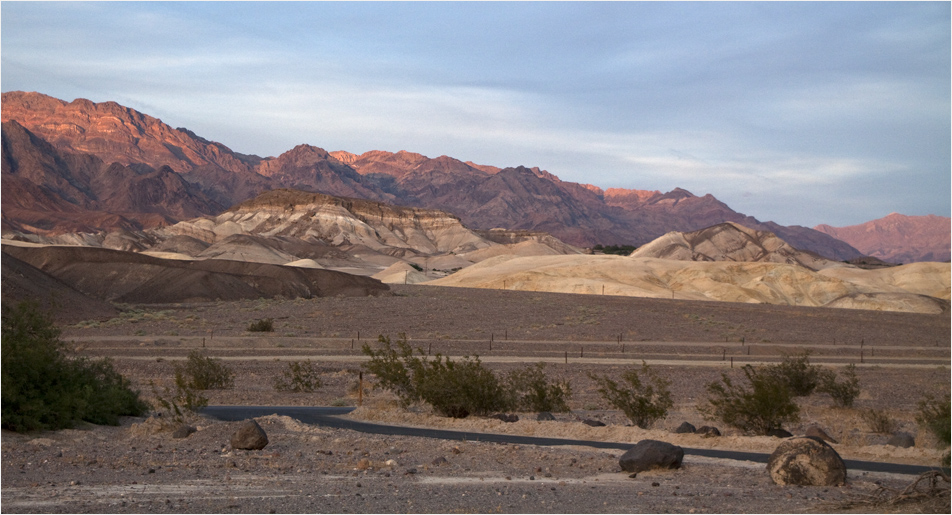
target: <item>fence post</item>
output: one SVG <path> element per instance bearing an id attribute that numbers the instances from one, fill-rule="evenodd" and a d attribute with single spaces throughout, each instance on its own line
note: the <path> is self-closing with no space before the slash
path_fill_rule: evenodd
<path id="1" fill-rule="evenodd" d="M 358 406 L 362 406 L 363 392 L 363 373 L 361 370 L 359 373 L 358 396 Z"/>

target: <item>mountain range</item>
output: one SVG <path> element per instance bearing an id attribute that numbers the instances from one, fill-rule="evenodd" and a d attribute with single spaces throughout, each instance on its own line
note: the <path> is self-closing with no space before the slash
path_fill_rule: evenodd
<path id="1" fill-rule="evenodd" d="M 112 102 L 96 103 L 82 99 L 67 102 L 38 93 L 10 92 L 2 94 L 2 186 L 4 194 L 2 221 L 3 234 L 40 234 L 89 233 L 116 229 L 136 231 L 170 225 L 199 216 L 215 215 L 266 191 L 284 188 L 449 212 L 472 230 L 506 229 L 548 233 L 571 245 L 582 247 L 617 244 L 643 245 L 671 231 L 689 232 L 732 221 L 754 230 L 768 231 L 797 248 L 839 261 L 860 257 L 863 252 L 828 231 L 797 226 L 783 226 L 738 213 L 710 195 L 697 196 L 678 187 L 668 192 L 602 188 L 565 181 L 546 171 L 526 166 L 503 168 L 466 162 L 446 156 L 432 158 L 409 152 L 373 151 L 358 155 L 343 151 L 328 152 L 312 145 L 299 145 L 276 157 L 262 157 L 238 153 L 220 143 L 209 141 L 184 128 L 172 128 L 158 119 Z"/>

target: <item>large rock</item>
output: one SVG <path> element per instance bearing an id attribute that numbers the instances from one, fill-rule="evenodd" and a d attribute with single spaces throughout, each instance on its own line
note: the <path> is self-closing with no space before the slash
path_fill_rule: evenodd
<path id="1" fill-rule="evenodd" d="M 673 431 L 677 434 L 694 433 L 696 432 L 696 427 L 689 423 L 685 421 L 677 428 Z"/>
<path id="2" fill-rule="evenodd" d="M 788 439 L 779 445 L 769 458 L 767 468 L 772 480 L 779 485 L 828 486 L 837 486 L 846 482 L 846 467 L 843 461 L 836 451 L 822 440 L 814 437 L 796 437 Z"/>
<path id="3" fill-rule="evenodd" d="M 838 441 L 825 432 L 819 425 L 813 424 L 806 429 L 804 433 L 805 436 L 820 438 L 820 439 L 830 443 L 838 443 Z"/>
<path id="4" fill-rule="evenodd" d="M 680 467 L 685 453 L 681 447 L 665 442 L 654 440 L 642 440 L 623 454 L 619 460 L 619 464 L 624 471 L 636 473 L 654 469 L 676 469 Z"/>
<path id="5" fill-rule="evenodd" d="M 255 420 L 249 419 L 242 423 L 238 430 L 231 436 L 231 445 L 234 449 L 253 450 L 259 450 L 264 448 L 269 442 L 268 438 L 265 432 Z"/>

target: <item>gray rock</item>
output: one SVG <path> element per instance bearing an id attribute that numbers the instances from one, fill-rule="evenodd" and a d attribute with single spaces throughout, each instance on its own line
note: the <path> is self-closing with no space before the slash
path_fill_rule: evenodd
<path id="1" fill-rule="evenodd" d="M 186 438 L 198 430 L 194 427 L 186 424 L 182 424 L 172 433 L 172 437 L 178 439 Z"/>
<path id="2" fill-rule="evenodd" d="M 516 414 L 509 414 L 499 413 L 489 416 L 492 418 L 500 420 L 507 423 L 511 423 L 518 422 L 519 418 Z"/>
<path id="3" fill-rule="evenodd" d="M 699 434 L 706 438 L 722 436 L 720 432 L 716 427 L 712 426 L 702 426 L 695 431 L 695 434 Z"/>
<path id="4" fill-rule="evenodd" d="M 843 461 L 836 451 L 821 439 L 813 437 L 796 437 L 788 439 L 781 443 L 768 459 L 767 468 L 773 482 L 780 485 L 825 486 L 836 486 L 844 484 L 846 480 L 846 467 Z"/>
<path id="5" fill-rule="evenodd" d="M 237 431 L 231 436 L 231 445 L 233 449 L 254 450 L 259 450 L 264 448 L 269 442 L 268 438 L 264 430 L 252 418 L 243 422 Z"/>
<path id="6" fill-rule="evenodd" d="M 599 421 L 590 419 L 586 419 L 581 422 L 589 426 L 596 427 L 600 427 L 605 426 L 607 425 L 603 422 Z"/>
<path id="7" fill-rule="evenodd" d="M 693 425 L 685 421 L 674 431 L 676 434 L 695 433 L 697 429 Z"/>
<path id="8" fill-rule="evenodd" d="M 556 419 L 552 413 L 548 412 L 540 412 L 537 416 L 537 420 L 540 421 L 552 421 L 556 420 Z"/>
<path id="9" fill-rule="evenodd" d="M 623 454 L 619 460 L 619 464 L 624 471 L 636 474 L 645 471 L 655 469 L 676 469 L 680 467 L 685 453 L 681 447 L 665 442 L 654 440 L 642 440 Z"/>
<path id="10" fill-rule="evenodd" d="M 889 439 L 886 444 L 887 445 L 904 448 L 910 448 L 915 446 L 915 440 L 913 436 L 908 433 L 904 432 L 897 432 L 892 435 Z"/>
<path id="11" fill-rule="evenodd" d="M 817 437 L 829 443 L 839 443 L 835 439 L 830 436 L 821 428 L 818 425 L 814 424 L 805 429 L 805 436 Z"/>

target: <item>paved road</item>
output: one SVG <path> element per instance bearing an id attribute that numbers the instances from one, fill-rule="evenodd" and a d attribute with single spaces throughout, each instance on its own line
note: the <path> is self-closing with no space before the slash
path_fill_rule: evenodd
<path id="1" fill-rule="evenodd" d="M 634 443 L 621 443 L 538 437 L 445 430 L 384 425 L 351 420 L 337 417 L 353 411 L 353 407 L 293 407 L 271 406 L 209 406 L 203 409 L 202 413 L 221 420 L 234 421 L 274 414 L 290 417 L 305 423 L 326 427 L 346 429 L 373 434 L 434 438 L 447 440 L 476 441 L 525 445 L 555 446 L 560 445 L 574 445 L 606 449 L 629 450 Z M 875 472 L 917 475 L 934 469 L 933 467 L 854 460 L 844 460 L 848 469 Z M 769 454 L 725 450 L 684 448 L 685 454 L 705 457 L 748 461 L 766 464 Z"/>

